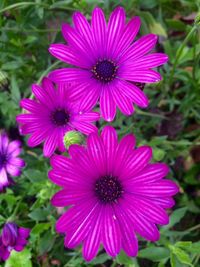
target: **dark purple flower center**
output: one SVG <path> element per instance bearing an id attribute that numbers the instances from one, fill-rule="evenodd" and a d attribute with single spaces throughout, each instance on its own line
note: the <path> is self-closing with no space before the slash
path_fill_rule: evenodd
<path id="1" fill-rule="evenodd" d="M 93 74 L 96 79 L 101 81 L 105 83 L 107 83 L 111 81 L 116 77 L 117 67 L 113 61 L 111 60 L 100 60 L 95 64 L 97 65 L 93 66 L 92 71 Z"/>
<path id="2" fill-rule="evenodd" d="M 51 114 L 51 119 L 53 123 L 57 126 L 62 126 L 66 125 L 69 121 L 70 117 L 69 113 L 67 112 L 63 109 L 58 109 Z"/>
<path id="3" fill-rule="evenodd" d="M 100 177 L 96 182 L 95 185 L 95 192 L 100 201 L 106 204 L 109 203 L 115 202 L 116 200 L 120 198 L 123 192 L 123 189 L 121 184 L 119 180 L 115 177 L 107 175 L 107 176 Z"/>
<path id="4" fill-rule="evenodd" d="M 0 152 L 0 170 L 4 165 L 5 167 L 5 165 L 7 161 L 7 155 L 3 153 Z"/>

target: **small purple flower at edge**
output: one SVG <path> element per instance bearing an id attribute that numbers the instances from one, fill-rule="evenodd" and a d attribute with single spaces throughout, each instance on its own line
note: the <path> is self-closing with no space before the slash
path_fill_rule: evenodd
<path id="1" fill-rule="evenodd" d="M 8 175 L 15 176 L 19 176 L 21 173 L 21 168 L 25 166 L 25 161 L 18 157 L 21 152 L 21 142 L 17 140 L 9 142 L 9 140 L 6 134 L 4 133 L 0 133 L 0 191 L 1 191 L 11 183 L 11 179 Z"/>
<path id="2" fill-rule="evenodd" d="M 19 252 L 23 250 L 26 245 L 28 241 L 26 240 L 29 236 L 30 232 L 30 229 L 17 226 L 18 225 L 12 222 L 9 222 L 4 225 L 0 238 L 0 262 L 1 260 L 5 261 L 9 258 L 11 251 L 14 250 Z"/>
<path id="3" fill-rule="evenodd" d="M 137 83 L 154 83 L 160 81 L 162 78 L 160 74 L 152 69 L 162 65 L 167 62 L 168 56 L 163 53 L 150 53 L 156 44 L 157 40 L 157 36 L 153 34 L 149 34 L 142 37 L 135 41 L 134 40 L 140 29 L 140 17 L 134 17 L 126 23 L 126 16 L 123 7 L 117 7 L 111 14 L 107 24 L 103 11 L 97 6 L 92 13 L 90 24 L 84 15 L 79 12 L 73 13 L 73 27 L 68 24 L 63 24 L 62 29 L 63 36 L 67 44 L 51 44 L 49 50 L 51 54 L 60 60 L 75 67 L 64 68 L 52 71 L 49 75 L 49 78 L 56 83 L 63 82 L 76 82 L 81 84 L 73 89 L 72 97 L 80 102 L 83 109 L 94 107 L 99 99 L 101 115 L 107 121 L 112 121 L 116 113 L 116 106 L 124 115 L 131 115 L 134 111 L 133 103 L 142 108 L 148 107 L 148 99 L 141 89 L 137 85 Z"/>

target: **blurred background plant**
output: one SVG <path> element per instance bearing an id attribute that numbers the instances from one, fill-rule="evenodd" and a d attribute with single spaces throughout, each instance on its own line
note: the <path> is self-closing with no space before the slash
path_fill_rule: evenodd
<path id="1" fill-rule="evenodd" d="M 162 267 L 166 266 L 179 267 L 192 266 L 196 267 L 200 266 L 200 130 L 200 25 L 199 20 L 200 0 L 134 0 L 116 1 L 87 0 L 79 1 L 65 0 L 61 1 L 47 0 L 18 1 L 0 0 L 0 129 L 6 129 L 11 139 L 20 138 L 24 145 L 24 152 L 23 156 L 27 165 L 21 177 L 16 179 L 16 183 L 4 193 L 0 193 L 0 227 L 9 219 L 15 220 L 21 226 L 32 228 L 31 236 L 28 247 L 21 253 L 12 253 L 11 258 L 0 266 L 12 267 L 51 266 L 75 267 L 82 266 L 95 266 Z M 15 120 L 15 115 L 20 113 L 19 102 L 21 98 L 30 96 L 30 87 L 32 83 L 39 83 L 43 77 L 51 70 L 57 67 L 61 67 L 63 63 L 56 61 L 48 52 L 48 45 L 55 42 L 64 42 L 60 30 L 62 22 L 71 22 L 71 14 L 76 10 L 80 10 L 90 19 L 91 12 L 95 5 L 101 6 L 108 16 L 116 5 L 122 5 L 125 9 L 129 18 L 138 14 L 142 20 L 142 26 L 140 34 L 154 33 L 159 35 L 159 42 L 155 50 L 169 54 L 169 63 L 160 69 L 164 80 L 155 86 L 145 86 L 144 90 L 150 100 L 149 108 L 144 110 L 137 109 L 134 115 L 128 118 L 119 113 L 112 125 L 118 129 L 119 136 L 132 132 L 137 136 L 138 144 L 149 144 L 154 148 L 154 161 L 163 161 L 169 164 L 171 171 L 169 177 L 175 179 L 181 187 L 181 192 L 176 198 L 176 205 L 170 219 L 170 225 L 161 228 L 161 237 L 158 242 L 152 243 L 139 239 L 140 251 L 137 258 L 128 258 L 123 252 L 115 259 L 111 259 L 102 251 L 95 260 L 90 263 L 85 263 L 81 256 L 81 250 L 68 250 L 63 248 L 63 237 L 56 234 L 54 228 L 56 219 L 62 211 L 51 206 L 50 199 L 55 192 L 57 188 L 48 181 L 47 176 L 49 165 L 48 159 L 44 159 L 41 148 L 31 149 L 26 146 L 26 140 L 19 135 Z M 99 128 L 103 126 L 106 122 L 100 121 Z"/>

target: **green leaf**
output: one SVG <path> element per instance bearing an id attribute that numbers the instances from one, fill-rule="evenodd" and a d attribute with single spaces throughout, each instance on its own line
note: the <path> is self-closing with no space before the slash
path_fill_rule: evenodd
<path id="1" fill-rule="evenodd" d="M 24 250 L 20 252 L 12 251 L 10 256 L 8 260 L 6 261 L 5 266 L 6 267 L 32 267 L 31 259 L 31 255 L 30 251 L 26 248 Z"/>
<path id="2" fill-rule="evenodd" d="M 157 247 L 153 246 L 155 247 L 150 247 L 140 250 L 138 254 L 138 257 L 144 258 L 154 261 L 160 261 L 160 260 L 168 258 L 170 256 L 170 252 L 169 249 L 162 247 Z"/>
<path id="3" fill-rule="evenodd" d="M 160 231 L 164 232 L 164 231 L 169 229 L 175 225 L 176 225 L 176 223 L 180 222 L 181 219 L 185 216 L 187 209 L 187 207 L 183 207 L 185 208 L 181 208 L 174 211 L 170 217 L 170 219 L 169 224 L 161 228 L 163 229 Z"/>
<path id="4" fill-rule="evenodd" d="M 120 264 L 123 264 L 128 267 L 133 265 L 133 263 L 132 258 L 127 256 L 124 252 L 125 251 L 121 251 L 120 254 L 116 257 L 116 261 Z"/>
<path id="5" fill-rule="evenodd" d="M 31 232 L 31 234 L 35 235 L 39 235 L 50 228 L 51 226 L 51 224 L 49 223 L 39 223 L 37 224 L 33 227 L 33 228 Z"/>
<path id="6" fill-rule="evenodd" d="M 20 97 L 21 97 L 19 88 L 15 75 L 12 75 L 11 80 L 11 90 L 12 98 L 18 103 L 20 101 Z"/>
<path id="7" fill-rule="evenodd" d="M 189 256 L 189 254 L 188 254 L 183 250 L 179 248 L 174 246 L 172 250 L 173 254 L 175 254 L 178 260 L 182 263 L 186 264 L 190 266 L 194 266 L 192 264 L 192 260 Z"/>
<path id="8" fill-rule="evenodd" d="M 47 210 L 44 210 L 39 208 L 37 209 L 36 209 L 30 213 L 29 214 L 28 216 L 32 219 L 36 221 L 42 221 L 47 220 L 47 215 L 48 217 L 49 213 Z"/>

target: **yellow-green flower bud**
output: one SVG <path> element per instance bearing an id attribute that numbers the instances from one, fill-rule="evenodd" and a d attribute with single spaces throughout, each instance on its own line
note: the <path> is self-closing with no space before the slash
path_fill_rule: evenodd
<path id="1" fill-rule="evenodd" d="M 80 132 L 76 131 L 71 131 L 67 132 L 64 136 L 63 140 L 65 148 L 68 149 L 70 145 L 75 144 L 83 144 L 84 140 L 84 138 L 82 134 Z"/>

